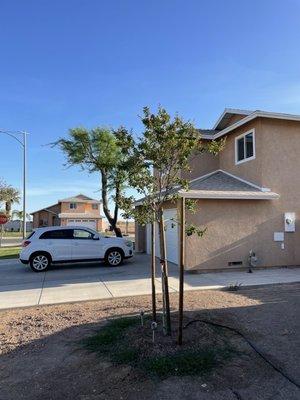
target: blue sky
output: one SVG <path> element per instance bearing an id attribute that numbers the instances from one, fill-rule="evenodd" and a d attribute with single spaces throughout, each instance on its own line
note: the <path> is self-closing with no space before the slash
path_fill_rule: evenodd
<path id="1" fill-rule="evenodd" d="M 300 40 L 300 2 L 296 0 L 271 0 L 244 2 L 237 0 L 150 0 L 85 0 L 28 0 L 0 1 L 0 128 L 29 131 L 28 207 L 30 211 L 52 204 L 58 199 L 82 192 L 93 197 L 99 197 L 99 175 L 90 175 L 75 168 L 63 168 L 64 158 L 60 152 L 45 145 L 67 134 L 68 128 L 80 125 L 91 127 L 98 125 L 117 127 L 122 124 L 139 133 L 142 127 L 138 116 L 145 105 L 156 108 L 159 103 L 172 113 L 178 111 L 183 117 L 194 121 L 198 127 L 211 127 L 225 107 L 268 110 L 300 114 L 300 56 L 298 51 Z M 16 143 L 4 135 L 0 135 L 0 176 L 17 187 L 21 187 L 21 153 Z"/>

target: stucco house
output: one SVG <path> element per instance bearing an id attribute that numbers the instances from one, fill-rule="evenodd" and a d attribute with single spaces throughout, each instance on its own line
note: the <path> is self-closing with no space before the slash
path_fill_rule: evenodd
<path id="1" fill-rule="evenodd" d="M 207 231 L 202 239 L 195 235 L 185 238 L 186 253 L 184 266 L 188 270 L 221 270 L 246 267 L 250 250 L 254 251 L 258 259 L 258 267 L 289 266 L 300 266 L 300 115 L 296 115 L 259 111 L 225 109 L 211 130 L 199 130 L 204 141 L 226 137 L 225 149 L 216 156 L 205 154 L 192 157 L 190 161 L 192 172 L 183 176 L 191 181 L 189 192 L 179 191 L 180 195 L 197 200 L 197 211 L 194 215 L 187 213 L 187 222 L 191 222 L 201 227 L 207 227 Z M 177 263 L 179 247 L 178 242 L 178 227 L 175 222 L 177 211 L 176 204 L 165 204 L 165 211 L 168 260 Z M 150 228 L 136 225 L 136 250 L 150 253 Z"/>
<path id="2" fill-rule="evenodd" d="M 55 204 L 31 213 L 33 217 L 33 228 L 48 226 L 56 226 L 79 225 L 92 228 L 99 231 L 102 231 L 102 220 L 103 218 L 100 214 L 100 210 L 101 202 L 91 198 L 82 194 L 76 196 L 60 200 Z"/>

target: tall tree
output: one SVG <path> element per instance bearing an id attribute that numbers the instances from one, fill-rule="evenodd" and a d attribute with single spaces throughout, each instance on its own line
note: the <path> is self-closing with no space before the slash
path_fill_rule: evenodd
<path id="1" fill-rule="evenodd" d="M 72 166 L 77 165 L 90 173 L 99 172 L 101 179 L 101 194 L 103 206 L 103 211 L 111 226 L 117 236 L 122 236 L 120 228 L 117 226 L 119 211 L 120 199 L 124 189 L 125 181 L 124 163 L 127 156 L 120 149 L 115 133 L 110 129 L 98 127 L 90 130 L 83 128 L 74 128 L 69 130 L 69 138 L 61 138 L 52 144 L 59 147 L 63 151 L 67 158 L 67 165 Z M 114 201 L 114 208 L 112 212 L 109 207 L 109 200 Z"/>
<path id="2" fill-rule="evenodd" d="M 123 152 L 130 155 L 127 160 L 130 173 L 128 177 L 129 185 L 136 189 L 140 195 L 144 196 L 143 200 L 138 207 L 135 207 L 134 197 L 122 196 L 121 205 L 125 211 L 125 215 L 133 217 L 142 225 L 154 222 L 158 224 L 160 244 L 160 260 L 163 284 L 163 303 L 165 305 L 166 327 L 167 334 L 171 334 L 171 324 L 169 298 L 168 275 L 164 223 L 164 208 L 167 202 L 178 202 L 178 188 L 188 189 L 188 181 L 182 178 L 182 171 L 190 171 L 189 158 L 194 153 L 208 152 L 216 154 L 223 144 L 214 142 L 206 143 L 202 141 L 199 133 L 191 122 L 185 121 L 177 115 L 172 119 L 165 109 L 160 107 L 156 114 L 151 113 L 150 108 L 144 107 L 142 120 L 144 131 L 139 141 L 135 141 L 131 133 L 124 131 L 118 131 L 118 138 L 122 145 Z M 196 226 L 191 225 L 186 227 L 187 234 L 196 233 L 201 236 L 204 232 Z M 194 202 L 185 202 L 190 210 L 194 209 Z"/>
<path id="3" fill-rule="evenodd" d="M 11 214 L 12 204 L 21 202 L 20 201 L 20 193 L 18 189 L 16 189 L 11 186 L 6 184 L 2 179 L 0 182 L 0 203 L 4 203 L 5 205 L 5 212 L 8 217 L 11 217 Z"/>

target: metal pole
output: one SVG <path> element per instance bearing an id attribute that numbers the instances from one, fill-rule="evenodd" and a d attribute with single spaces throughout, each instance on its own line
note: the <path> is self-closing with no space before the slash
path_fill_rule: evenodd
<path id="1" fill-rule="evenodd" d="M 156 222 L 154 220 L 151 225 L 151 275 L 152 295 L 152 318 L 155 323 L 157 321 L 156 310 L 156 295 L 155 278 L 156 268 L 155 247 L 155 226 Z"/>
<path id="2" fill-rule="evenodd" d="M 23 239 L 27 238 L 26 237 L 26 173 L 27 173 L 26 169 L 26 165 L 27 159 L 26 160 L 27 154 L 27 143 L 26 132 L 23 132 Z"/>
<path id="3" fill-rule="evenodd" d="M 185 242 L 184 244 L 185 236 L 185 200 L 182 196 L 180 203 L 180 249 L 179 272 L 179 295 L 178 328 L 178 336 L 177 341 L 179 345 L 182 345 L 183 323 L 183 312 L 184 290 L 184 269 L 185 247 Z"/>

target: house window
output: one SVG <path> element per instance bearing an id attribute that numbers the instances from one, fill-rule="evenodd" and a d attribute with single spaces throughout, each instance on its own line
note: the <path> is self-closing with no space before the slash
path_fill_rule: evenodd
<path id="1" fill-rule="evenodd" d="M 248 161 L 252 159 L 255 159 L 255 131 L 251 130 L 235 138 L 235 163 L 238 164 Z"/>
<path id="2" fill-rule="evenodd" d="M 94 210 L 98 210 L 98 204 L 92 204 L 92 209 Z"/>
<path id="3" fill-rule="evenodd" d="M 70 209 L 76 209 L 77 207 L 77 203 L 70 203 Z"/>

